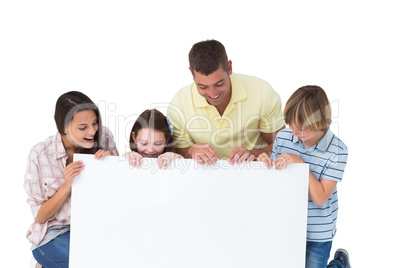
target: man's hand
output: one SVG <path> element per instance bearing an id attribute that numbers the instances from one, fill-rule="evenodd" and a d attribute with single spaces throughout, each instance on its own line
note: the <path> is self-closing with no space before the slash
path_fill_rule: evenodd
<path id="1" fill-rule="evenodd" d="M 252 161 L 256 158 L 250 151 L 240 145 L 233 150 L 228 159 L 229 163 L 233 165 L 235 163 L 243 163 L 241 162 L 246 161 L 248 162 Z"/>
<path id="2" fill-rule="evenodd" d="M 269 169 L 272 168 L 273 164 L 273 161 L 267 153 L 263 153 L 258 156 L 257 161 L 263 162 Z"/>
<path id="3" fill-rule="evenodd" d="M 200 164 L 206 164 L 210 165 L 216 163 L 218 159 L 218 156 L 216 152 L 212 147 L 211 145 L 207 144 L 195 143 L 197 144 L 193 144 L 188 150 L 188 153 L 191 157 L 193 159 L 199 163 Z"/>

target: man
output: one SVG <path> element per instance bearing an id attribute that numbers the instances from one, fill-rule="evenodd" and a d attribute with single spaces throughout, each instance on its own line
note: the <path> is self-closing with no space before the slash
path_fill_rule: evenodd
<path id="1" fill-rule="evenodd" d="M 224 46 L 216 40 L 208 40 L 194 44 L 189 54 L 190 70 L 193 76 L 194 83 L 180 90 L 171 101 L 167 114 L 173 125 L 176 152 L 187 158 L 192 158 L 201 164 L 210 164 L 215 163 L 217 159 L 227 159 L 231 164 L 254 160 L 261 153 L 265 152 L 270 154 L 275 137 L 277 132 L 284 128 L 284 122 L 280 97 L 267 82 L 255 77 L 236 74 L 232 74 L 232 61 L 228 60 Z"/>

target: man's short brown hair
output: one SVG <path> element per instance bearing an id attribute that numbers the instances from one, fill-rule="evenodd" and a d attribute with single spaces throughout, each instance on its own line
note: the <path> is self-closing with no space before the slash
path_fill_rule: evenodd
<path id="1" fill-rule="evenodd" d="M 305 128 L 315 131 L 320 131 L 327 130 L 332 121 L 331 117 L 331 108 L 330 103 L 325 92 L 321 87 L 308 85 L 297 89 L 287 101 L 284 111 L 284 115 L 286 124 L 294 123 L 296 127 L 302 130 L 307 129 Z"/>
<path id="2" fill-rule="evenodd" d="M 217 70 L 221 65 L 224 71 L 228 72 L 228 59 L 225 48 L 221 43 L 215 40 L 206 40 L 194 44 L 189 53 L 189 57 L 190 69 L 194 77 L 194 71 L 202 74 L 207 76 Z"/>

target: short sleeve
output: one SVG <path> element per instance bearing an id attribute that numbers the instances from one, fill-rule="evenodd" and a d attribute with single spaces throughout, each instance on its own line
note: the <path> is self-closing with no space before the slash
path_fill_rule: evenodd
<path id="1" fill-rule="evenodd" d="M 331 155 L 332 156 L 328 159 L 327 164 L 323 172 L 322 178 L 339 182 L 341 182 L 343 177 L 344 171 L 347 163 L 348 155 L 348 151 L 345 145 L 334 145 L 339 147 L 334 150 L 332 150 Z"/>
<path id="2" fill-rule="evenodd" d="M 186 128 L 186 118 L 184 113 L 183 108 L 180 104 L 177 94 L 172 100 L 168 108 L 167 113 L 167 117 L 173 125 L 173 132 L 174 146 L 177 148 L 187 148 L 191 146 L 191 145 L 195 143 L 190 134 Z"/>
<path id="3" fill-rule="evenodd" d="M 262 97 L 261 95 L 262 104 L 260 112 L 260 120 L 259 127 L 261 132 L 266 133 L 272 133 L 277 131 L 282 128 L 285 124 L 284 118 L 282 110 L 282 106 L 281 99 L 278 93 L 266 82 L 262 90 Z"/>

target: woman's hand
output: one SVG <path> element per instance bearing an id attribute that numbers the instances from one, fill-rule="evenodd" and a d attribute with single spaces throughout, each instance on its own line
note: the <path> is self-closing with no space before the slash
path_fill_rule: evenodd
<path id="1" fill-rule="evenodd" d="M 98 159 L 102 159 L 106 156 L 108 156 L 112 155 L 112 153 L 108 150 L 99 149 L 95 154 L 95 159 L 100 160 Z M 118 155 L 116 151 L 113 151 L 113 154 L 115 156 L 117 156 Z"/>
<path id="2" fill-rule="evenodd" d="M 124 155 L 129 162 L 130 165 L 134 167 L 140 167 L 142 163 L 143 156 L 136 152 L 132 151 L 124 154 Z"/>
<path id="3" fill-rule="evenodd" d="M 180 156 L 182 155 L 171 152 L 166 152 L 166 153 L 159 155 L 157 160 L 159 168 L 162 169 L 166 169 L 169 165 L 172 159 L 183 159 L 183 156 Z"/>
<path id="4" fill-rule="evenodd" d="M 85 165 L 84 166 L 83 161 L 79 160 L 71 163 L 64 168 L 63 171 L 64 176 L 65 180 L 65 183 L 64 183 L 67 187 L 71 189 L 73 182 L 74 178 L 83 170 Z"/>

